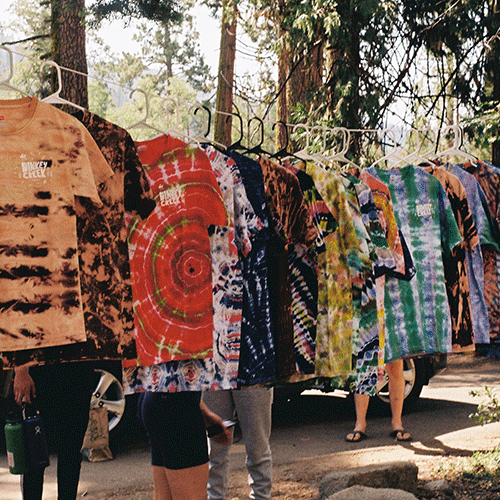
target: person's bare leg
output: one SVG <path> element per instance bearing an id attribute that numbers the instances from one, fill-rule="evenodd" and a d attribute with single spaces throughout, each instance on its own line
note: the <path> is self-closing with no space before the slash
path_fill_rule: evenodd
<path id="1" fill-rule="evenodd" d="M 353 432 L 346 435 L 346 440 L 350 442 L 355 442 L 359 441 L 363 438 L 366 431 L 367 423 L 366 419 L 369 403 L 370 397 L 364 394 L 355 393 L 354 396 L 356 416 L 356 421 L 355 426 Z"/>
<path id="2" fill-rule="evenodd" d="M 169 488 L 172 500 L 206 500 L 207 496 L 207 486 L 209 470 L 208 462 L 198 466 L 177 470 L 165 469 Z"/>
<path id="3" fill-rule="evenodd" d="M 403 359 L 400 359 L 386 364 L 385 368 L 389 379 L 389 394 L 392 417 L 391 422 L 393 431 L 404 429 L 402 421 L 402 415 L 404 399 L 405 383 L 403 369 Z M 410 433 L 406 432 L 402 433 L 398 433 L 397 440 L 406 440 L 411 438 Z"/>
<path id="4" fill-rule="evenodd" d="M 152 470 L 154 490 L 154 500 L 172 500 L 172 496 L 169 485 L 167 475 L 167 469 L 161 466 L 152 466 Z"/>

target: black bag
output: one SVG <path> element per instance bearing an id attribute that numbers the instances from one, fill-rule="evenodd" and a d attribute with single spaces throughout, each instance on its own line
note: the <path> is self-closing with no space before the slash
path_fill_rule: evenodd
<path id="1" fill-rule="evenodd" d="M 50 465 L 48 449 L 44 423 L 39 411 L 32 405 L 23 404 L 23 420 L 25 433 L 26 453 L 27 463 L 29 470 L 33 470 L 46 467 Z"/>

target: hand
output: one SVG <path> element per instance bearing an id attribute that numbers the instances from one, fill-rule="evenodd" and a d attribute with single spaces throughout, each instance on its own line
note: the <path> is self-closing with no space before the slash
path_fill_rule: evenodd
<path id="1" fill-rule="evenodd" d="M 218 425 L 222 428 L 222 432 L 210 438 L 216 443 L 228 446 L 232 443 L 232 434 L 231 430 L 226 427 L 223 423 L 223 419 L 213 412 L 209 410 L 209 409 L 204 402 L 200 401 L 200 408 L 202 412 L 206 428 L 207 428 L 213 425 Z"/>
<path id="2" fill-rule="evenodd" d="M 16 403 L 20 406 L 25 402 L 31 405 L 31 397 L 36 397 L 36 391 L 34 382 L 29 373 L 27 366 L 23 365 L 15 368 L 14 385 L 14 394 Z"/>

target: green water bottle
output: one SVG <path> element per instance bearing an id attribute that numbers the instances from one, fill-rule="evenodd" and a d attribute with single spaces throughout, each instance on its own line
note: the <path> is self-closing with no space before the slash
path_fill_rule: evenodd
<path id="1" fill-rule="evenodd" d="M 5 436 L 8 462 L 10 474 L 25 474 L 27 471 L 26 448 L 23 422 L 21 415 L 14 412 L 10 412 L 6 419 L 5 430 Z"/>

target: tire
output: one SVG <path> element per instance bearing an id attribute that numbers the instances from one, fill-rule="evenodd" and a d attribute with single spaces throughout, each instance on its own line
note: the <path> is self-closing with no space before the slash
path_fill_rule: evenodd
<path id="1" fill-rule="evenodd" d="M 126 401 L 123 390 L 121 381 L 112 373 L 104 369 L 96 368 L 94 371 L 94 391 L 91 400 L 91 409 L 103 407 L 107 409 L 108 413 L 109 431 L 110 437 L 118 435 L 124 423 L 124 418 L 126 407 Z"/>
<path id="2" fill-rule="evenodd" d="M 415 405 L 420 396 L 422 389 L 426 382 L 426 369 L 424 359 L 414 358 L 404 359 L 404 367 L 405 391 L 403 412 L 409 412 Z M 389 396 L 388 377 L 384 374 L 383 380 L 377 384 L 377 392 L 370 405 L 376 413 L 391 414 Z"/>

